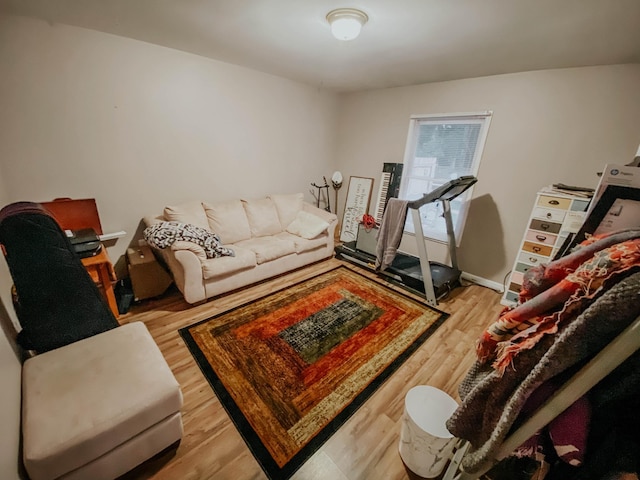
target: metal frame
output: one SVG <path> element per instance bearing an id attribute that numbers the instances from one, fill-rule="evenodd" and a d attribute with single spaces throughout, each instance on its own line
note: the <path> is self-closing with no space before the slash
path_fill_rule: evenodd
<path id="1" fill-rule="evenodd" d="M 457 261 L 456 242 L 455 234 L 451 212 L 450 201 L 452 200 L 472 186 L 478 181 L 474 176 L 463 176 L 446 184 L 425 195 L 419 199 L 408 203 L 408 206 L 411 210 L 414 227 L 416 240 L 427 303 L 432 306 L 437 306 L 438 302 L 435 294 L 428 255 L 426 245 L 426 241 L 423 230 L 419 210 L 423 205 L 437 201 L 441 201 L 443 206 L 443 215 L 445 220 L 448 240 L 448 246 L 452 269 L 459 270 Z"/>

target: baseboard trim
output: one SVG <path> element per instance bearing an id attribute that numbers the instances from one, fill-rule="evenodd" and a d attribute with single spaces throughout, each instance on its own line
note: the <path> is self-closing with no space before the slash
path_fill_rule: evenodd
<path id="1" fill-rule="evenodd" d="M 493 281 L 474 275 L 470 274 L 466 272 L 462 272 L 461 279 L 490 289 L 495 291 L 500 294 L 504 293 L 504 289 L 503 285 L 497 282 Z"/>

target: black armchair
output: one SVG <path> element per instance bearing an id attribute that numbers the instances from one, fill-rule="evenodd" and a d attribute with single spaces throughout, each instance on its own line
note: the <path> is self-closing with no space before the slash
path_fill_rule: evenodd
<path id="1" fill-rule="evenodd" d="M 54 218 L 38 203 L 18 202 L 5 206 L 0 212 L 0 240 L 14 284 L 17 295 L 14 301 L 17 316 L 22 328 L 17 337 L 18 343 L 25 349 L 40 353 L 57 348 L 114 328 L 119 325 L 92 279 L 85 269 L 67 237 Z"/>

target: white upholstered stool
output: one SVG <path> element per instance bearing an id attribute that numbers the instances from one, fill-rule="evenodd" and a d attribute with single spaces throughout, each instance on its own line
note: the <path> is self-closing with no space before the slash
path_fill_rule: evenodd
<path id="1" fill-rule="evenodd" d="M 23 404 L 22 408 L 23 460 L 31 480 L 70 479 L 113 479 L 125 473 L 180 440 L 182 436 L 182 422 L 181 417 L 182 395 L 179 385 L 143 322 L 134 322 L 36 356 L 25 361 L 23 368 Z"/>
<path id="2" fill-rule="evenodd" d="M 451 457 L 457 439 L 446 429 L 446 421 L 458 407 L 457 402 L 446 393 L 434 387 L 422 385 L 411 388 L 405 398 L 405 407 L 399 445 L 400 455 L 405 464 L 412 472 L 421 477 L 428 478 L 438 477 L 442 472 L 447 462 Z"/>

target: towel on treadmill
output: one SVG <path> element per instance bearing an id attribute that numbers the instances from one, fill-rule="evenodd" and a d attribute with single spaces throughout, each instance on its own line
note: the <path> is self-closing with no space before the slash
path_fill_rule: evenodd
<path id="1" fill-rule="evenodd" d="M 382 271 L 391 265 L 394 259 L 402 238 L 408 207 L 408 201 L 395 198 L 390 198 L 385 209 L 380 227 L 378 232 L 376 252 L 376 261 L 375 268 Z"/>

